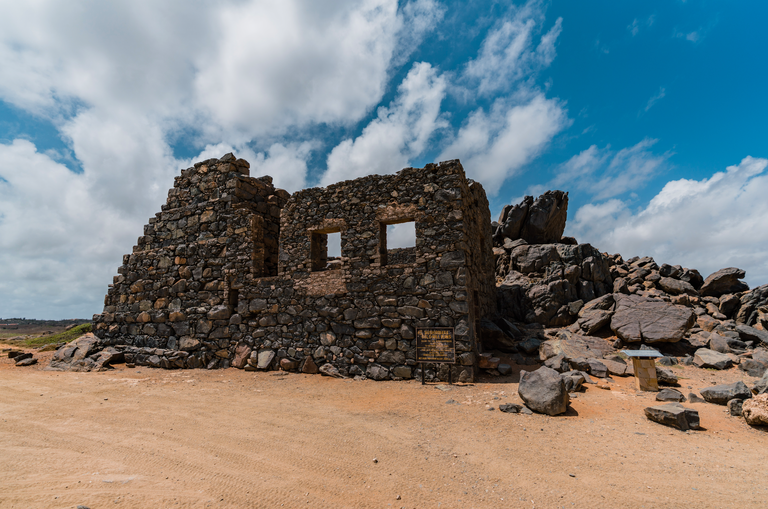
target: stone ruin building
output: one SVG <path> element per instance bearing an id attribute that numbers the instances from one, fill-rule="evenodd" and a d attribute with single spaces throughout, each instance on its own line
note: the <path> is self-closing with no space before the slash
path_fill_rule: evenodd
<path id="1" fill-rule="evenodd" d="M 290 194 L 273 186 L 271 177 L 249 177 L 249 162 L 229 154 L 202 162 L 180 172 L 161 211 L 150 219 L 131 254 L 125 255 L 106 297 L 103 313 L 94 316 L 95 334 L 104 345 L 118 346 L 129 363 L 167 368 L 216 368 L 275 369 L 347 376 L 364 375 L 377 380 L 421 378 L 416 352 L 416 327 L 454 327 L 459 369 L 454 369 L 454 379 L 473 380 L 477 363 L 477 323 L 496 314 L 496 295 L 490 211 L 482 185 L 467 178 L 458 160 L 405 169 L 393 175 L 374 175 Z M 415 222 L 415 248 L 387 249 L 387 226 L 406 222 Z M 327 235 L 339 232 L 341 240 L 341 257 L 328 259 Z M 447 366 L 427 365 L 425 379 L 446 379 Z"/>

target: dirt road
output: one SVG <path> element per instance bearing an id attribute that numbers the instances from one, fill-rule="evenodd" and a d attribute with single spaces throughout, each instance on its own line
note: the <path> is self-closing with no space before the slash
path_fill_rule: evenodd
<path id="1" fill-rule="evenodd" d="M 647 421 L 641 410 L 653 402 L 654 394 L 635 392 L 631 378 L 616 379 L 607 390 L 590 386 L 573 400 L 569 415 L 555 417 L 506 414 L 497 409 L 503 402 L 519 402 L 516 383 L 480 383 L 464 386 L 422 386 L 417 382 L 385 382 L 338 380 L 315 375 L 243 372 L 235 369 L 170 371 L 142 368 L 96 373 L 60 373 L 14 367 L 7 358 L 0 360 L 0 508 L 96 508 L 257 507 L 367 508 L 576 507 L 767 507 L 768 434 L 725 414 L 725 407 L 696 403 L 705 430 L 682 432 Z M 724 374 L 678 367 L 683 392 L 721 382 L 743 379 L 736 369 Z"/>

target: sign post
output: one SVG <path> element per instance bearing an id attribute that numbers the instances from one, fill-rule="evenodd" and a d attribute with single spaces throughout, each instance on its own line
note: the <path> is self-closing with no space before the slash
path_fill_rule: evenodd
<path id="1" fill-rule="evenodd" d="M 456 352 L 454 332 L 454 328 L 450 327 L 434 327 L 430 328 L 416 328 L 416 361 L 421 363 L 422 381 L 422 385 L 425 385 L 425 363 L 430 362 L 430 363 L 449 364 L 449 384 L 452 384 L 452 366 L 456 361 Z"/>

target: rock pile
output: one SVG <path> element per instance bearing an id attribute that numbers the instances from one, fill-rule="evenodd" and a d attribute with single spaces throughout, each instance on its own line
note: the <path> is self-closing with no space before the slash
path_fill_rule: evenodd
<path id="1" fill-rule="evenodd" d="M 32 353 L 26 353 L 22 351 L 10 349 L 7 353 L 7 356 L 11 359 L 13 359 L 16 366 L 20 367 L 33 365 L 39 362 L 34 357 Z"/>

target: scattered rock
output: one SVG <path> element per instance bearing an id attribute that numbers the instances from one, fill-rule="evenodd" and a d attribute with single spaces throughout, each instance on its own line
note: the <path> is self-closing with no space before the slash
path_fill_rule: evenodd
<path id="1" fill-rule="evenodd" d="M 726 405 L 729 400 L 736 398 L 744 400 L 752 397 L 752 394 L 748 387 L 742 382 L 738 381 L 730 384 L 723 384 L 705 388 L 700 390 L 701 394 L 707 402 L 722 405 Z"/>
<path id="2" fill-rule="evenodd" d="M 686 400 L 685 396 L 681 392 L 674 389 L 665 388 L 659 391 L 656 396 L 656 401 L 669 402 L 675 401 L 676 402 L 685 402 Z"/>
<path id="3" fill-rule="evenodd" d="M 742 414 L 748 424 L 754 426 L 758 425 L 763 426 L 768 426 L 768 394 L 762 394 L 743 402 L 742 409 Z"/>
<path id="4" fill-rule="evenodd" d="M 508 404 L 503 404 L 499 405 L 499 410 L 503 412 L 510 413 L 520 413 L 520 412 L 523 407 L 522 405 L 510 403 L 506 403 Z"/>
<path id="5" fill-rule="evenodd" d="M 20 362 L 33 358 L 33 354 L 31 353 L 21 353 L 17 355 L 16 355 L 12 358 L 18 366 Z"/>
<path id="6" fill-rule="evenodd" d="M 569 362 L 565 358 L 564 354 L 559 354 L 550 358 L 545 361 L 544 365 L 549 368 L 562 373 L 570 369 Z"/>
<path id="7" fill-rule="evenodd" d="M 565 412 L 569 401 L 569 396 L 559 372 L 543 366 L 533 372 L 521 371 L 518 392 L 527 407 L 536 412 L 551 415 L 557 415 Z"/>
<path id="8" fill-rule="evenodd" d="M 705 400 L 698 395 L 694 393 L 689 393 L 688 398 L 688 402 L 691 403 L 706 403 L 706 400 Z"/>
<path id="9" fill-rule="evenodd" d="M 656 366 L 656 370 L 657 378 L 658 383 L 662 385 L 676 385 L 678 382 L 678 378 L 672 370 L 662 367 Z"/>
<path id="10" fill-rule="evenodd" d="M 568 374 L 562 374 L 561 377 L 565 385 L 566 391 L 569 393 L 579 391 L 585 381 L 585 375 L 578 371 L 573 371 Z"/>
<path id="11" fill-rule="evenodd" d="M 606 365 L 602 362 L 594 358 L 590 358 L 586 360 L 589 368 L 588 371 L 590 374 L 600 378 L 606 378 L 608 375 L 608 369 Z"/>
<path id="12" fill-rule="evenodd" d="M 511 365 L 504 363 L 500 363 L 497 368 L 496 368 L 501 375 L 507 375 L 512 372 L 512 369 Z"/>
<path id="13" fill-rule="evenodd" d="M 729 368 L 734 364 L 731 358 L 724 354 L 705 348 L 696 350 L 693 361 L 694 365 L 700 368 L 711 368 L 721 370 Z"/>
<path id="14" fill-rule="evenodd" d="M 38 361 L 37 359 L 30 356 L 30 357 L 17 361 L 15 365 L 20 367 L 33 365 L 37 363 Z"/>
<path id="15" fill-rule="evenodd" d="M 644 410 L 646 417 L 650 420 L 668 426 L 674 427 L 681 430 L 696 429 L 700 428 L 700 422 L 698 413 L 696 410 L 684 407 L 678 403 L 671 403 L 669 404 L 649 407 Z"/>
<path id="16" fill-rule="evenodd" d="M 617 357 L 616 359 L 608 359 L 606 358 L 600 360 L 606 367 L 611 375 L 618 376 L 627 376 L 627 364 Z"/>
<path id="17" fill-rule="evenodd" d="M 735 398 L 728 401 L 726 406 L 727 406 L 730 415 L 738 417 L 742 415 L 742 410 L 743 400 L 741 399 Z"/>

